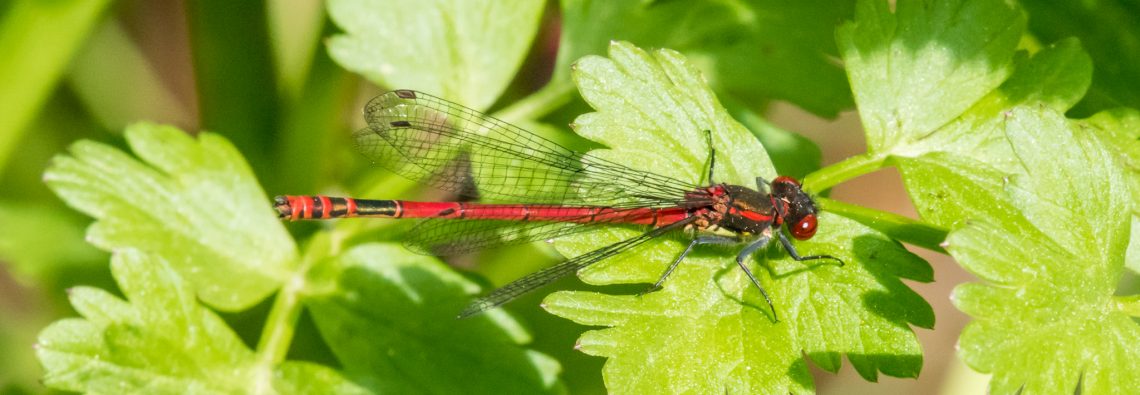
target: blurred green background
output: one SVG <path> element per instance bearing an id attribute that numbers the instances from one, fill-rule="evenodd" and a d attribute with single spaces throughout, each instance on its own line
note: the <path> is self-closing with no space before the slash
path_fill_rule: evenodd
<path id="1" fill-rule="evenodd" d="M 415 86 L 378 86 L 339 65 L 328 52 L 329 38 L 341 31 L 321 1 L 205 1 L 11 0 L 0 3 L 0 393 L 39 393 L 47 390 L 37 382 L 42 373 L 32 349 L 37 333 L 54 320 L 74 315 L 66 300 L 66 288 L 80 284 L 115 290 L 107 267 L 108 255 L 84 242 L 84 230 L 90 220 L 63 205 L 40 180 L 49 160 L 79 138 L 123 146 L 121 132 L 127 124 L 142 120 L 174 125 L 188 131 L 210 130 L 228 137 L 247 158 L 268 194 L 355 193 L 379 198 L 443 195 L 415 189 L 408 182 L 368 168 L 352 149 L 350 133 L 364 124 L 359 114 L 364 102 L 384 89 Z M 597 28 L 583 21 L 610 25 L 623 23 L 585 18 L 566 3 L 546 3 L 534 40 L 505 92 L 488 109 L 529 127 L 541 120 L 543 132 L 563 143 L 589 148 L 564 125 L 588 109 L 567 85 L 568 64 L 578 55 L 597 52 L 611 39 L 627 39 L 638 45 L 675 47 L 696 60 L 718 59 L 709 79 L 743 123 L 759 112 L 771 123 L 819 142 L 819 148 L 786 134 L 764 134 L 764 119 L 754 118 L 749 126 L 767 143 L 779 139 L 794 148 L 772 153 L 783 173 L 798 175 L 864 151 L 864 144 L 841 67 L 823 62 L 816 85 L 762 90 L 765 80 L 749 77 L 766 69 L 736 55 L 735 46 L 765 32 L 706 26 L 708 20 L 682 21 L 645 17 L 646 28 L 631 21 L 624 31 Z M 919 331 L 927 360 L 919 379 L 880 378 L 880 383 L 865 383 L 847 364 L 837 376 L 814 369 L 820 393 L 980 393 L 987 379 L 969 371 L 954 356 L 954 343 L 967 318 L 948 303 L 950 288 L 972 278 L 946 257 L 918 250 L 936 269 L 937 283 L 911 285 L 933 305 L 939 322 L 936 331 Z M 1135 51 L 1117 54 L 1099 42 L 1112 41 L 1122 31 L 1135 33 L 1138 6 L 1128 2 L 1102 4 L 1096 13 L 1029 2 L 1026 6 L 1035 38 L 1048 42 L 1077 34 L 1107 79 L 1137 82 Z M 572 393 L 604 393 L 600 373 L 603 360 L 575 352 L 572 345 L 582 328 L 538 310 L 539 293 L 511 305 L 535 336 L 533 347 L 562 361 L 564 380 Z M 806 51 L 823 59 L 835 54 L 833 28 L 852 16 L 852 2 L 835 2 L 766 18 L 784 18 L 771 29 L 789 29 L 790 43 L 813 43 Z M 886 170 L 834 188 L 832 198 L 914 217 L 896 173 Z M 555 254 L 528 245 L 450 262 L 500 283 L 556 261 Z M 1088 99 L 1073 111 L 1080 116 L 1111 105 L 1138 105 L 1140 94 L 1134 85 L 1107 83 L 1101 72 Z M 335 365 L 311 322 L 303 316 L 289 357 Z M 268 301 L 253 310 L 224 316 L 248 344 L 254 344 L 269 307 Z M 770 49 L 776 55 L 797 56 L 777 42 Z M 315 225 L 290 227 L 299 236 L 315 230 Z M 554 286 L 561 289 L 581 286 L 572 278 Z M 690 40 L 676 37 L 676 29 L 693 32 Z M 704 7 L 666 2 L 658 7 Z M 780 160 L 782 151 L 800 155 Z M 767 4 L 748 4 L 762 11 Z M 810 14 L 825 8 L 827 15 Z"/>

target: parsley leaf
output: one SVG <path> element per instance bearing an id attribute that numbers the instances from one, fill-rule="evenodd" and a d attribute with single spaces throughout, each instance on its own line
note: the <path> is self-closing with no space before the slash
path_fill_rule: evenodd
<path id="1" fill-rule="evenodd" d="M 71 155 L 58 155 L 44 175 L 47 184 L 72 207 L 97 219 L 86 234 L 92 244 L 109 251 L 132 248 L 155 254 L 166 260 L 193 285 L 204 302 L 223 310 L 242 310 L 262 300 L 277 288 L 296 263 L 296 249 L 290 237 L 275 216 L 264 193 L 258 186 L 248 166 L 230 143 L 215 135 L 205 132 L 195 139 L 172 127 L 137 123 L 125 131 L 127 142 L 143 162 L 109 146 L 87 141 L 76 142 L 70 149 Z"/>
<path id="2" fill-rule="evenodd" d="M 996 393 L 1117 393 L 1140 387 L 1140 328 L 1127 312 L 1135 311 L 1134 298 L 1113 297 L 1122 272 L 1125 249 L 1128 243 L 1130 218 L 1119 214 L 1130 207 L 1129 192 L 1115 160 L 1092 134 L 1082 133 L 1059 113 L 1044 107 L 1018 107 L 1008 113 L 1005 131 L 1024 173 L 1011 177 L 1005 190 L 1017 216 L 999 221 L 978 220 L 949 235 L 946 249 L 968 269 L 987 283 L 959 285 L 954 294 L 955 305 L 976 319 L 963 332 L 959 345 L 965 362 L 979 371 L 993 373 L 990 390 Z"/>
<path id="3" fill-rule="evenodd" d="M 229 393 L 303 390 L 328 393 L 367 393 L 331 369 L 303 362 L 287 362 L 277 367 L 266 367 L 242 342 L 217 315 L 197 302 L 193 286 L 165 259 L 131 249 L 120 249 L 111 260 L 112 272 L 126 298 L 122 300 L 102 290 L 77 286 L 70 294 L 72 305 L 85 318 L 60 320 L 41 332 L 37 346 L 37 354 L 46 371 L 43 383 L 54 388 L 91 393 Z"/>
<path id="4" fill-rule="evenodd" d="M 371 81 L 384 86 L 422 90 L 482 110 L 491 106 L 515 75 L 535 36 L 544 2 L 527 0 L 437 0 L 412 2 L 373 0 L 335 0 L 328 3 L 330 17 L 348 34 L 333 36 L 328 45 L 331 56 L 345 68 L 363 75 Z"/>
<path id="5" fill-rule="evenodd" d="M 934 316 L 926 303 L 898 279 L 931 280 L 931 267 L 898 244 L 852 220 L 825 213 L 820 218 L 821 231 L 813 240 L 795 243 L 803 254 L 829 253 L 847 261 L 843 268 L 826 262 L 802 263 L 792 261 L 776 246 L 748 261 L 772 297 L 782 321 L 773 323 L 763 298 L 732 261 L 737 249 L 704 246 L 685 259 L 658 292 L 640 296 L 613 296 L 587 292 L 559 292 L 547 297 L 544 305 L 553 313 L 583 324 L 610 327 L 584 334 L 578 344 L 585 353 L 609 357 L 605 370 L 608 389 L 618 392 L 807 392 L 812 385 L 802 353 L 827 370 L 839 369 L 841 355 L 845 353 L 863 376 L 873 381 L 878 372 L 907 377 L 917 375 L 922 359 L 917 339 L 908 324 L 931 327 Z M 577 63 L 575 78 L 585 99 L 598 111 L 580 116 L 574 123 L 579 134 L 613 148 L 590 153 L 633 167 L 666 174 L 694 183 L 702 182 L 708 151 L 703 131 L 711 129 L 717 153 L 716 181 L 754 186 L 754 176 L 772 177 L 775 173 L 761 145 L 722 108 L 693 65 L 675 51 L 646 52 L 622 41 L 611 46 L 609 58 L 587 57 Z M 582 278 L 591 284 L 653 283 L 682 249 L 677 240 L 664 239 L 582 271 Z M 638 234 L 630 229 L 613 228 L 554 242 L 559 250 L 570 257 Z"/>

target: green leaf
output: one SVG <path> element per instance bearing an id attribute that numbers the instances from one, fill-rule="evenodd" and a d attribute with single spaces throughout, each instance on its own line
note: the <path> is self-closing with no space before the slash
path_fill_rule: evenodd
<path id="1" fill-rule="evenodd" d="M 331 56 L 345 68 L 358 73 L 380 86 L 421 90 L 481 110 L 490 107 L 514 76 L 536 33 L 544 2 L 535 0 L 494 1 L 490 0 L 438 0 L 414 2 L 375 0 L 335 0 L 328 3 L 329 16 L 347 33 L 332 37 L 328 43 Z"/>
<path id="2" fill-rule="evenodd" d="M 1015 71 L 999 88 L 991 92 L 960 116 L 941 128 L 918 139 L 895 147 L 893 161 L 897 164 L 914 204 L 924 220 L 951 229 L 971 218 L 986 216 L 997 219 L 1010 214 L 1003 197 L 997 196 L 1006 175 L 1020 172 L 1020 166 L 1003 133 L 1007 111 L 1017 105 L 1032 104 L 1064 111 L 1073 105 L 1088 87 L 1092 70 L 1088 58 L 1075 40 L 1067 40 L 1045 48 L 1030 58 L 1019 61 Z"/>
<path id="3" fill-rule="evenodd" d="M 978 161 L 947 153 L 936 152 L 913 158 L 898 159 L 900 173 L 907 186 L 910 197 L 922 219 L 928 222 L 940 225 L 948 229 L 955 229 L 974 219 L 984 218 L 999 221 L 1009 221 L 1018 216 L 1004 195 L 1003 188 L 1007 174 Z"/>
<path id="4" fill-rule="evenodd" d="M 1076 133 L 1062 114 L 1046 109 L 1020 107 L 1010 112 L 1006 127 L 1006 135 L 1023 167 L 1025 176 L 1013 176 L 1008 193 L 1029 221 L 1048 235 L 1058 245 L 1065 246 L 1077 256 L 1103 265 L 1118 264 L 1128 236 L 1128 217 L 1120 214 L 1130 209 L 1129 190 L 1111 152 L 1101 145 L 1096 137 L 1086 133 Z"/>
<path id="5" fill-rule="evenodd" d="M 1140 273 L 1140 232 L 1132 232 L 1131 235 L 1125 261 L 1125 267 L 1135 273 Z M 1132 229 L 1140 228 L 1140 217 L 1134 214 L 1132 217 Z"/>
<path id="6" fill-rule="evenodd" d="M 1126 313 L 1130 307 L 1112 298 L 1119 278 L 1130 219 L 1127 192 L 1120 175 L 1102 176 L 1118 170 L 1090 131 L 1074 134 L 1061 114 L 1081 97 L 1091 81 L 1091 63 L 1075 40 L 1060 41 L 1028 57 L 1012 57 L 1023 19 L 1011 5 L 995 1 L 968 1 L 957 3 L 900 3 L 894 15 L 881 3 L 861 3 L 859 18 L 840 33 L 842 50 L 867 130 L 872 153 L 861 162 L 897 163 L 922 219 L 947 229 L 966 228 L 950 235 L 948 250 L 975 274 L 997 286 L 967 285 L 956 291 L 957 304 L 977 319 L 959 340 L 963 355 L 974 369 L 994 373 L 993 392 L 1073 392 L 1079 381 L 1089 393 L 1136 386 L 1130 377 L 1111 384 L 1121 373 L 1110 368 L 1121 359 L 1130 358 L 1122 346 L 1134 343 L 1136 328 Z M 950 25 L 959 32 L 940 36 L 924 33 Z M 946 26 L 950 15 L 961 20 Z M 1108 198 L 1085 198 L 1091 192 Z M 1133 371 L 1128 360 L 1121 371 Z M 1097 351 L 1086 352 L 1086 343 Z"/>
<path id="7" fill-rule="evenodd" d="M 256 357 L 217 315 L 197 303 L 194 289 L 166 260 L 131 249 L 118 251 L 112 260 L 112 271 L 127 300 L 122 300 L 102 290 L 83 287 L 73 289 L 71 293 L 72 306 L 85 318 L 60 320 L 43 330 L 37 345 L 37 355 L 46 371 L 43 383 L 56 389 L 94 393 L 243 393 L 275 390 L 304 389 L 308 392 L 364 393 L 361 389 L 328 368 L 305 363 L 287 362 L 277 367 L 261 365 Z"/>
<path id="8" fill-rule="evenodd" d="M 1140 47 L 1137 40 L 1140 35 L 1140 17 L 1135 2 L 1112 0 L 1061 2 L 1029 0 L 1017 2 L 1029 12 L 1029 31 L 1037 38 L 1046 42 L 1071 38 L 1079 39 L 1087 48 L 1092 60 L 1096 65 L 1096 70 L 1089 93 L 1072 111 L 1073 115 L 1082 116 L 1121 106 L 1140 108 Z"/>
<path id="9" fill-rule="evenodd" d="M 745 102 L 753 103 L 775 98 L 789 100 L 808 110 L 824 116 L 832 116 L 851 106 L 851 96 L 841 68 L 828 58 L 836 55 L 833 32 L 835 22 L 849 17 L 852 13 L 851 2 L 817 1 L 704 2 L 623 0 L 619 1 L 568 0 L 560 2 L 563 14 L 563 26 L 554 78 L 555 82 L 569 79 L 570 64 L 585 55 L 603 55 L 610 40 L 627 40 L 644 47 L 666 47 L 682 51 L 705 71 L 719 92 L 729 92 Z"/>
<path id="10" fill-rule="evenodd" d="M 346 379 L 340 372 L 318 364 L 295 361 L 291 361 L 283 364 L 275 371 L 280 373 L 273 382 L 273 386 L 279 393 L 288 394 L 308 394 L 321 393 L 354 395 L 359 394 L 373 394 L 360 384 Z"/>
<path id="11" fill-rule="evenodd" d="M 1063 111 L 1072 106 L 1083 95 L 1091 79 L 1091 62 L 1076 40 L 1065 40 L 1044 48 L 1030 57 L 1014 56 L 1016 43 L 1024 27 L 1024 15 L 1008 3 L 986 0 L 966 0 L 958 2 L 905 2 L 892 14 L 882 2 L 862 1 L 856 21 L 841 27 L 840 41 L 868 137 L 869 153 L 863 161 L 897 164 L 909 193 L 923 220 L 950 230 L 975 217 L 1001 218 L 1007 215 L 1002 198 L 988 199 L 1000 190 L 1005 175 L 1017 173 L 1019 166 L 1002 132 L 1007 109 L 1024 104 L 1041 105 Z M 804 184 L 829 188 L 833 179 L 817 186 L 817 180 L 807 179 Z M 876 166 L 866 166 L 863 170 L 873 170 Z"/>
<path id="12" fill-rule="evenodd" d="M 709 89 L 699 71 L 680 54 L 669 50 L 648 53 L 626 42 L 615 42 L 610 48 L 609 59 L 591 55 L 576 62 L 574 78 L 584 99 L 598 111 L 579 116 L 572 125 L 577 133 L 586 138 L 613 148 L 590 153 L 642 170 L 657 172 L 667 169 L 674 178 L 699 184 L 706 175 L 709 148 L 706 143 L 705 130 L 713 132 L 713 145 L 723 157 L 719 159 L 715 180 L 755 186 L 755 177 L 774 178 L 776 174 L 768 156 L 751 132 L 732 118 Z"/>
<path id="13" fill-rule="evenodd" d="M 966 363 L 979 371 L 993 373 L 992 393 L 1126 393 L 1140 386 L 1140 328 L 1113 295 L 1121 276 L 1131 217 L 1119 215 L 1130 207 L 1129 192 L 1112 154 L 1092 135 L 1080 132 L 1057 111 L 1041 107 L 1020 107 L 1010 111 L 1005 131 L 1024 173 L 1011 177 L 1005 190 L 1020 219 L 978 220 L 949 235 L 947 250 L 969 270 L 991 285 L 969 284 L 956 288 L 953 299 L 959 308 L 976 319 L 965 330 L 958 344 Z"/>
<path id="14" fill-rule="evenodd" d="M 502 310 L 492 310 L 472 319 L 460 320 L 455 316 L 480 288 L 451 270 L 434 258 L 413 254 L 398 246 L 374 243 L 357 246 L 324 264 L 319 276 L 312 279 L 317 292 L 306 300 L 318 326 L 347 373 L 379 393 L 537 393 L 553 391 L 559 369 L 557 362 L 542 354 L 524 348 L 519 344 L 530 341 L 526 332 Z"/>
<path id="15" fill-rule="evenodd" d="M 1005 111 L 1014 106 L 1024 104 L 1040 104 L 1062 111 L 1072 106 L 1088 87 L 1092 71 L 1088 58 L 1075 40 L 1066 40 L 1045 48 L 1028 58 L 1018 57 L 1013 74 L 996 89 L 979 98 L 971 107 L 933 130 L 924 131 L 902 127 L 893 130 L 883 144 L 890 145 L 888 149 L 850 158 L 804 179 L 804 184 L 819 189 L 827 189 L 839 182 L 877 169 L 888 163 L 896 164 L 904 174 L 908 172 L 931 174 L 941 173 L 939 169 L 909 169 L 929 163 L 937 165 L 941 159 L 938 155 L 949 154 L 954 162 L 981 162 L 952 166 L 954 171 L 970 172 L 982 168 L 978 174 L 962 174 L 967 178 L 985 177 L 984 173 L 993 171 L 1015 173 L 1018 166 L 1013 159 L 1013 154 L 1002 132 Z M 903 177 L 919 213 L 945 211 L 937 202 L 929 202 L 918 198 L 943 182 L 935 177 Z M 899 107 L 882 111 L 901 116 L 926 119 L 928 112 L 905 103 L 893 103 Z M 967 206 L 960 211 L 967 212 L 975 211 L 973 205 L 989 205 L 984 200 L 972 199 L 957 202 Z M 923 216 L 927 220 L 945 228 L 952 223 Z M 939 58 L 915 60 L 923 70 L 927 61 L 937 62 Z M 888 134 L 868 132 L 868 138 L 883 138 Z M 937 80 L 929 89 L 941 89 Z M 936 155 L 928 159 L 918 159 L 925 155 Z M 923 21 L 911 21 L 919 25 Z M 960 217 L 949 217 L 954 221 Z"/>
<path id="16" fill-rule="evenodd" d="M 1134 202 L 1140 202 L 1140 111 L 1128 108 L 1120 108 L 1099 113 L 1078 124 L 1082 129 L 1100 139 L 1102 144 L 1116 156 L 1118 163 L 1124 172 L 1125 179 L 1131 187 L 1133 203 L 1131 207 L 1133 212 L 1140 212 L 1140 206 Z"/>
<path id="17" fill-rule="evenodd" d="M 289 274 L 296 259 L 296 247 L 279 222 L 240 154 L 225 139 L 203 132 L 197 140 L 174 128 L 147 124 L 137 124 L 126 129 L 127 142 L 144 163 L 106 145 L 85 141 L 76 142 L 70 149 L 71 155 L 57 156 L 44 176 L 48 185 L 71 206 L 95 218 L 96 222 L 88 229 L 87 240 L 101 248 L 111 251 L 126 248 L 135 248 L 161 256 L 193 284 L 203 301 L 222 310 L 238 310 L 250 307 L 274 291 Z"/>
<path id="18" fill-rule="evenodd" d="M 549 311 L 584 325 L 608 326 L 613 328 L 585 332 L 574 346 L 585 353 L 608 358 L 602 373 L 609 392 L 618 393 L 812 393 L 811 375 L 797 347 L 789 325 L 772 323 L 759 306 L 747 307 L 739 303 L 693 303 L 696 295 L 690 295 L 690 303 L 678 306 L 668 300 L 687 296 L 675 295 L 668 298 L 655 295 L 639 298 L 635 296 L 610 296 L 588 292 L 561 291 L 547 297 L 543 303 Z M 685 261 L 665 288 L 681 286 L 693 289 L 699 285 L 685 280 L 693 278 L 698 265 L 705 266 L 711 261 L 707 259 Z M 716 282 L 710 280 L 700 296 L 717 295 Z M 699 274 L 712 275 L 720 267 L 702 267 Z"/>
<path id="19" fill-rule="evenodd" d="M 1069 38 L 1057 42 L 1043 48 L 1034 54 L 1031 59 L 1020 61 L 1015 72 L 1000 86 L 1000 92 L 1007 103 L 1016 104 L 1038 102 L 1058 110 L 1067 110 L 1076 104 L 1084 95 L 1092 81 L 1093 63 L 1078 40 Z"/>
<path id="20" fill-rule="evenodd" d="M 1101 140 L 1101 144 L 1113 152 L 1117 159 L 1117 163 L 1122 167 L 1126 181 L 1130 187 L 1134 228 L 1140 225 L 1140 204 L 1135 203 L 1140 201 L 1140 110 L 1121 108 L 1102 112 L 1097 114 L 1078 125 Z M 1133 232 L 1126 260 L 1126 267 L 1135 272 L 1140 273 L 1140 232 Z"/>
<path id="21" fill-rule="evenodd" d="M 1006 172 L 1016 172 L 1019 166 L 1002 132 L 1008 109 L 1021 105 L 1041 105 L 1060 111 L 1066 111 L 1083 96 L 1091 80 L 1092 64 L 1076 40 L 1065 40 L 1046 47 L 1027 59 L 1019 58 L 1013 74 L 997 89 L 991 92 L 976 103 L 967 111 L 943 127 L 905 146 L 898 147 L 898 156 L 929 152 L 948 152 L 960 157 L 972 158 Z"/>
<path id="22" fill-rule="evenodd" d="M 730 392 L 799 393 L 811 391 L 811 380 L 801 355 L 806 352 L 818 365 L 832 371 L 839 368 L 841 355 L 845 353 L 863 376 L 873 380 L 879 371 L 895 376 L 914 377 L 922 363 L 919 345 L 907 323 L 928 327 L 934 324 L 930 306 L 899 281 L 899 277 L 929 282 L 930 266 L 895 243 L 851 220 L 825 213 L 820 217 L 820 232 L 812 241 L 796 242 L 802 254 L 833 254 L 847 262 L 845 268 L 826 263 L 804 264 L 792 261 L 778 248 L 771 248 L 765 258 L 748 261 L 773 299 L 781 321 L 774 324 L 763 299 L 733 261 L 737 249 L 700 247 L 681 264 L 658 292 L 640 296 L 611 296 L 586 292 L 559 292 L 546 298 L 547 310 L 580 323 L 611 328 L 585 333 L 578 343 L 584 352 L 609 357 L 605 370 L 606 387 L 613 392 Z M 711 130 L 717 153 L 715 181 L 754 186 L 754 176 L 772 177 L 775 173 L 764 151 L 749 131 L 728 116 L 693 65 L 674 50 L 647 52 L 620 41 L 611 46 L 609 59 L 592 56 L 577 62 L 575 77 L 584 98 L 598 111 L 580 116 L 575 123 L 578 133 L 613 148 L 590 152 L 624 165 L 649 170 L 694 183 L 703 182 L 708 153 L 703 130 Z M 653 283 L 682 249 L 678 240 L 662 239 L 581 272 L 582 278 L 590 284 Z M 556 248 L 569 257 L 637 235 L 632 229 L 614 228 L 555 241 Z"/>
<path id="23" fill-rule="evenodd" d="M 1013 71 L 1012 56 L 1025 24 L 1025 17 L 1012 6 L 1004 2 L 983 0 L 939 1 L 911 1 L 898 3 L 893 14 L 886 1 L 866 0 L 858 3 L 855 21 L 842 25 L 837 34 L 840 48 L 867 136 L 868 151 L 872 153 L 889 153 L 898 145 L 924 137 L 956 118 L 989 92 L 997 88 Z"/>

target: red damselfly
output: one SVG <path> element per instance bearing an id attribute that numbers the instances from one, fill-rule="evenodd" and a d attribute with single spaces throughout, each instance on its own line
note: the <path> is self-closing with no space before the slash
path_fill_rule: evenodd
<path id="1" fill-rule="evenodd" d="M 640 226 L 648 230 L 639 236 L 588 252 L 510 283 L 476 300 L 459 314 L 463 318 L 500 305 L 519 296 L 593 264 L 622 253 L 669 232 L 687 230 L 694 235 L 688 245 L 666 269 L 650 290 L 657 290 L 689 252 L 699 244 L 742 244 L 736 260 L 776 315 L 770 298 L 744 260 L 776 238 L 795 261 L 831 259 L 842 265 L 842 261 L 829 255 L 800 256 L 782 229 L 801 241 L 813 237 L 817 227 L 817 207 L 795 179 L 781 175 L 770 182 L 757 177 L 757 189 L 712 182 L 715 157 L 710 135 L 708 185 L 702 186 L 649 172 L 637 170 L 585 153 L 580 153 L 485 114 L 433 96 L 410 90 L 395 90 L 371 100 L 364 112 L 369 126 L 354 135 L 358 150 L 377 164 L 409 179 L 463 194 L 477 193 L 481 198 L 516 203 L 421 202 L 394 200 L 372 200 L 322 196 L 277 196 L 274 203 L 282 219 L 293 220 L 365 217 L 426 219 L 408 235 L 404 244 L 415 252 L 437 255 L 460 254 L 492 246 L 551 239 L 608 225 Z"/>

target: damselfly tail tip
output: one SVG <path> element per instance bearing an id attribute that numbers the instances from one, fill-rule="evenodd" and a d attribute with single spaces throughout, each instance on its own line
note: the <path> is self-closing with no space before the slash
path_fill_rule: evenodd
<path id="1" fill-rule="evenodd" d="M 483 308 L 479 308 L 479 304 L 471 304 L 464 308 L 462 312 L 459 312 L 459 315 L 454 316 L 459 320 L 468 319 L 473 315 L 478 314 L 483 312 Z"/>
<path id="2" fill-rule="evenodd" d="M 289 197 L 283 195 L 279 195 L 274 198 L 274 207 L 277 212 L 279 219 L 286 219 L 291 218 L 293 210 Z"/>

